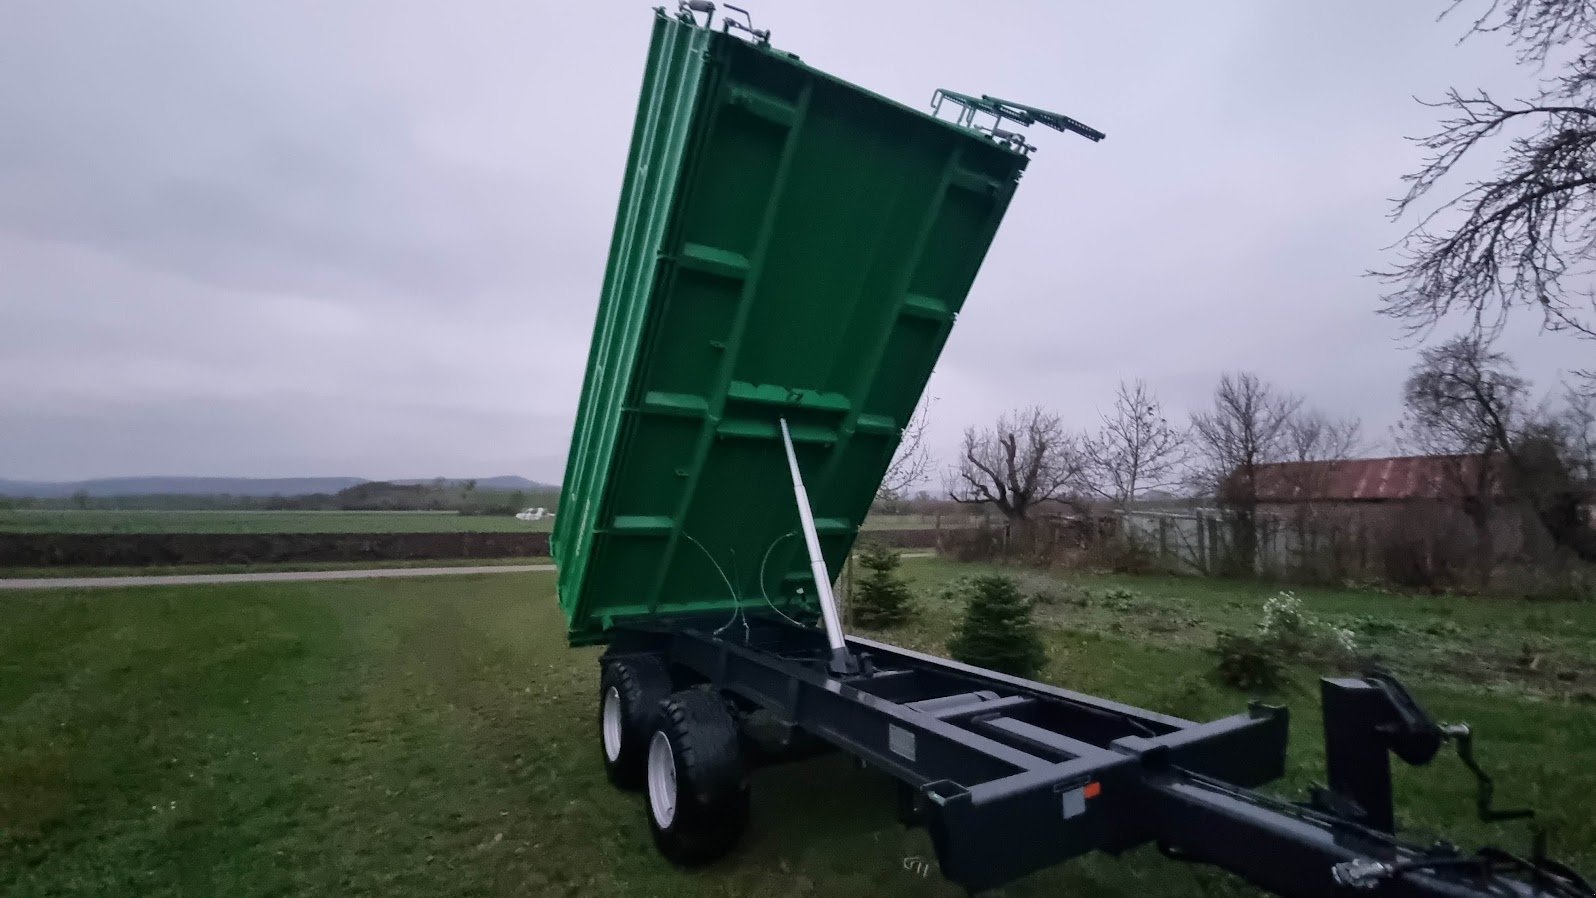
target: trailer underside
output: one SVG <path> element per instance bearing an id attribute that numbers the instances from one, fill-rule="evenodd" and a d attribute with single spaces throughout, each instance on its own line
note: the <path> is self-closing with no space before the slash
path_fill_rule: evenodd
<path id="1" fill-rule="evenodd" d="M 844 752 L 899 781 L 903 821 L 928 827 L 945 877 L 972 890 L 991 888 L 1089 851 L 1113 853 L 1154 842 L 1172 859 L 1215 864 L 1273 892 L 1289 895 L 1346 895 L 1351 888 L 1400 895 L 1496 895 L 1579 894 L 1577 880 L 1561 881 L 1552 870 L 1502 853 L 1464 856 L 1447 847 L 1407 847 L 1375 825 L 1380 808 L 1361 809 L 1352 799 L 1370 799 L 1345 795 L 1329 809 L 1297 805 L 1251 791 L 1283 775 L 1289 718 L 1285 708 L 1254 704 L 1244 713 L 1202 724 L 856 637 L 847 641 L 861 668 L 855 676 L 829 672 L 829 646 L 820 630 L 751 615 L 744 621 L 676 619 L 618 631 L 605 663 L 639 655 L 667 661 L 675 688 L 712 686 L 742 720 L 774 721 L 777 741 L 793 747 L 807 739 Z M 1362 681 L 1326 681 L 1355 691 Z"/>

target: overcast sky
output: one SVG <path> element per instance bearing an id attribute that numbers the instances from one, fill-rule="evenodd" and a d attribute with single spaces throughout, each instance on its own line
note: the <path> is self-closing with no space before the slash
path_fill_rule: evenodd
<path id="1" fill-rule="evenodd" d="M 559 477 L 574 414 L 650 27 L 650 3 L 152 3 L 52 2 L 9 4 L 0 39 L 0 477 L 50 479 L 139 474 Z M 1384 214 L 1417 153 L 1401 138 L 1429 130 L 1434 115 L 1413 102 L 1456 84 L 1522 92 L 1529 78 L 1492 39 L 1457 45 L 1463 20 L 1434 21 L 1445 1 L 1279 3 L 1188 3 L 951 3 L 753 4 L 756 23 L 811 64 L 918 107 L 939 85 L 1058 109 L 1108 133 L 1101 145 L 1046 131 L 933 379 L 933 440 L 947 456 L 964 428 L 1007 407 L 1039 402 L 1086 426 L 1122 378 L 1145 377 L 1178 416 L 1205 401 L 1222 369 L 1250 369 L 1336 415 L 1360 415 L 1377 443 L 1399 411 L 1399 385 L 1414 351 L 1393 323 L 1374 315 L 1378 285 L 1361 276 L 1399 231 Z M 1594 353 L 1590 345 L 1517 327 L 1502 344 L 1541 386 Z"/>

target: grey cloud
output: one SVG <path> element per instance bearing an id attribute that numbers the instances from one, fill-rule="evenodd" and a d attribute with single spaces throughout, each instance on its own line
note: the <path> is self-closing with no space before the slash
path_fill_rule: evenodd
<path id="1" fill-rule="evenodd" d="M 69 477 L 134 473 L 407 476 L 505 472 L 557 479 L 579 389 L 652 15 L 648 3 L 439 5 L 427 3 L 68 3 L 13 8 L 0 38 L 0 477 Z M 753 9 L 758 23 L 808 62 L 915 106 L 941 85 L 1058 108 L 1108 132 L 1102 145 L 1046 133 L 934 377 L 933 437 L 941 448 L 1004 407 L 1041 401 L 1086 426 L 1120 377 L 1146 377 L 1178 414 L 1203 404 L 1220 370 L 1249 368 L 1337 414 L 1360 413 L 1377 436 L 1393 418 L 1411 346 L 1373 312 L 1378 286 L 1360 275 L 1400 231 L 1385 220 L 1386 200 L 1416 156 L 1402 135 L 1423 132 L 1432 120 L 1410 97 L 1475 83 L 1512 91 L 1530 77 L 1487 40 L 1455 45 L 1459 25 L 1433 21 L 1445 4 L 1338 3 L 1189 5 L 1005 3 L 980 35 L 970 33 L 966 4 L 854 4 L 845 18 L 783 3 Z M 1517 328 L 1505 345 L 1543 385 L 1590 354 L 1587 346 Z"/>

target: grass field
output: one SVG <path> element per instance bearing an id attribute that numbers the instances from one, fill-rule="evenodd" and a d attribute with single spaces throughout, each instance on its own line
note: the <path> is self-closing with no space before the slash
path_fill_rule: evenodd
<path id="1" fill-rule="evenodd" d="M 436 579 L 16 594 L 0 599 L 0 894 L 7 895 L 959 895 L 946 882 L 905 869 L 905 858 L 932 856 L 926 835 L 896 826 L 886 782 L 835 757 L 755 773 L 751 832 L 736 856 L 697 874 L 679 873 L 652 853 L 640 797 L 610 789 L 602 773 L 593 727 L 597 650 L 566 650 L 549 573 Z M 1536 804 L 1558 827 L 1554 849 L 1588 871 L 1596 867 L 1596 705 L 1591 704 L 1596 608 L 1304 592 L 1311 609 L 1336 619 L 1377 615 L 1411 631 L 1369 637 L 1378 646 L 1414 649 L 1410 683 L 1441 718 L 1476 724 L 1482 761 L 1497 775 L 1502 802 Z M 1209 633 L 1254 620 L 1265 589 L 1200 581 L 1093 577 L 1064 581 L 1031 577 L 1027 587 L 1069 593 L 1042 610 L 1052 654 L 1045 679 L 1199 719 L 1236 712 L 1246 698 L 1210 682 Z M 1006 888 L 1007 895 L 1247 895 L 1225 873 L 1169 862 L 1145 847 L 1120 858 L 1091 856 Z M 1487 836 L 1524 850 L 1522 828 L 1472 822 L 1472 790 L 1455 760 L 1445 757 L 1424 771 L 1398 770 L 1404 822 L 1469 843 Z M 1288 790 L 1321 776 L 1313 680 L 1305 671 L 1282 696 L 1296 711 Z M 941 643 L 958 609 L 925 597 L 921 621 L 891 637 L 921 647 Z M 917 558 L 903 566 L 923 588 L 971 569 Z M 1527 640 L 1546 651 L 1522 672 L 1494 659 Z M 1420 636 L 1435 618 L 1454 624 Z"/>
<path id="2" fill-rule="evenodd" d="M 144 511 L 0 509 L 0 534 L 9 533 L 369 533 L 392 532 L 538 532 L 552 529 L 553 519 L 525 522 L 510 516 L 460 515 L 453 512 L 269 511 Z M 923 516 L 873 516 L 865 523 L 865 529 L 915 529 L 935 527 L 936 519 Z"/>
<path id="3" fill-rule="evenodd" d="M 469 559 L 419 559 L 330 562 L 294 562 L 247 564 L 212 564 L 129 566 L 24 567 L 0 568 L 0 577 L 17 579 L 149 576 L 317 571 L 495 566 L 551 563 L 550 557 L 528 557 Z"/>
<path id="4" fill-rule="evenodd" d="M 153 511 L 43 510 L 0 510 L 0 532 L 63 533 L 371 533 L 406 532 L 532 532 L 551 529 L 552 521 L 521 522 L 512 516 L 460 515 L 450 511 L 424 512 L 302 511 Z"/>

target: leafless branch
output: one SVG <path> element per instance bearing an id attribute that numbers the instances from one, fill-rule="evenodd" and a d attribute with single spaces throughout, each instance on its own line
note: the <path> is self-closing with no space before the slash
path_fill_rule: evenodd
<path id="1" fill-rule="evenodd" d="M 931 457 L 926 440 L 929 423 L 930 406 L 935 400 L 927 395 L 915 410 L 903 430 L 898 447 L 877 491 L 877 501 L 902 498 L 911 486 L 922 481 L 930 470 Z"/>
<path id="2" fill-rule="evenodd" d="M 1537 64 L 1545 61 L 1549 53 L 1559 47 L 1586 39 L 1596 27 L 1596 4 L 1585 0 L 1491 0 L 1471 23 L 1463 39 L 1476 34 L 1506 34 L 1510 43 L 1517 47 L 1520 62 Z M 1470 0 L 1455 0 L 1442 15 L 1442 20 L 1465 6 L 1477 6 Z"/>
<path id="3" fill-rule="evenodd" d="M 1286 454 L 1288 428 L 1302 401 L 1298 396 L 1278 391 L 1251 373 L 1225 374 L 1216 389 L 1212 411 L 1192 414 L 1192 431 L 1200 462 L 1201 484 L 1228 509 L 1233 531 L 1235 556 L 1233 560 L 1239 571 L 1252 572 L 1257 552 L 1256 520 L 1258 469 L 1261 465 L 1282 460 Z"/>
<path id="4" fill-rule="evenodd" d="M 965 430 L 960 459 L 950 473 L 947 486 L 950 497 L 956 502 L 992 505 L 1009 520 L 1023 520 L 1042 501 L 1069 501 L 1082 487 L 1085 465 L 1077 437 L 1067 432 L 1058 417 L 1038 407 L 1007 413 L 990 428 Z"/>
<path id="5" fill-rule="evenodd" d="M 1090 485 L 1095 493 L 1123 508 L 1127 507 L 1146 491 L 1178 485 L 1189 451 L 1185 429 L 1172 426 L 1167 419 L 1160 402 L 1142 380 L 1131 383 L 1120 382 L 1112 412 L 1101 413 L 1101 426 L 1097 434 L 1083 442 L 1082 447 L 1090 475 Z"/>
<path id="6" fill-rule="evenodd" d="M 1381 312 L 1404 322 L 1411 332 L 1425 333 L 1453 311 L 1469 315 L 1478 337 L 1493 338 L 1514 307 L 1537 307 L 1545 330 L 1571 332 L 1582 338 L 1596 339 L 1596 298 L 1582 285 L 1596 247 L 1596 4 L 1579 0 L 1493 0 L 1472 25 L 1468 33 L 1506 32 L 1524 62 L 1545 63 L 1552 49 L 1572 45 L 1577 54 L 1560 76 L 1550 79 L 1537 97 L 1505 104 L 1483 91 L 1468 94 L 1452 89 L 1442 100 L 1424 105 L 1449 112 L 1434 133 L 1414 140 L 1427 153 L 1419 170 L 1404 177 L 1406 191 L 1394 204 L 1393 218 L 1403 218 L 1450 177 L 1455 167 L 1466 158 L 1495 152 L 1498 163 L 1489 177 L 1462 185 L 1462 191 L 1418 221 L 1394 248 L 1398 264 L 1373 273 L 1388 285 Z"/>
<path id="7" fill-rule="evenodd" d="M 1567 436 L 1569 459 L 1572 473 L 1589 487 L 1596 484 L 1596 392 L 1569 384 L 1564 393 L 1564 408 L 1561 417 Z"/>
<path id="8" fill-rule="evenodd" d="M 1297 411 L 1287 423 L 1284 436 L 1286 459 L 1298 463 L 1282 468 L 1282 476 L 1292 493 L 1300 499 L 1324 495 L 1344 463 L 1360 454 L 1362 443 L 1361 423 L 1355 419 L 1332 419 L 1317 410 L 1303 408 Z M 1306 528 L 1313 509 L 1312 503 L 1303 500 L 1296 509 L 1298 527 Z"/>
<path id="9" fill-rule="evenodd" d="M 1192 434 L 1200 464 L 1197 472 L 1203 485 L 1217 495 L 1235 492 L 1236 478 L 1252 484 L 1257 466 L 1286 459 L 1286 431 L 1301 402 L 1300 397 L 1278 391 L 1252 373 L 1224 374 L 1216 389 L 1213 410 L 1192 414 Z M 1234 500 L 1246 501 L 1247 497 L 1231 495 Z"/>
<path id="10" fill-rule="evenodd" d="M 1511 362 L 1480 339 L 1466 335 L 1423 350 L 1404 388 L 1405 413 L 1400 430 L 1409 446 L 1433 455 L 1489 455 L 1511 451 L 1513 433 L 1518 423 L 1528 386 L 1513 370 Z"/>

